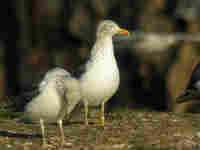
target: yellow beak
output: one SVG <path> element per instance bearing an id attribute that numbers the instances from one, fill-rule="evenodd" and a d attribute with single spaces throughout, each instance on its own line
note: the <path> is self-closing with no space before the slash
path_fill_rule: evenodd
<path id="1" fill-rule="evenodd" d="M 129 30 L 123 29 L 119 29 L 117 32 L 117 33 L 126 35 L 130 35 L 131 34 L 127 31 Z"/>

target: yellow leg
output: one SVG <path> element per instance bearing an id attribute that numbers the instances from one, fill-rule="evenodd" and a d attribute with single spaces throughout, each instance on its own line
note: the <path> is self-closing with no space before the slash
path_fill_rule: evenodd
<path id="1" fill-rule="evenodd" d="M 101 109 L 100 118 L 100 122 L 101 126 L 104 126 L 104 119 L 105 121 L 104 116 L 104 101 L 101 105 Z"/>
<path id="2" fill-rule="evenodd" d="M 64 133 L 62 124 L 62 120 L 60 120 L 62 119 L 58 120 L 58 122 L 57 122 L 59 126 L 61 139 L 61 145 L 63 145 L 65 140 L 64 139 Z"/>
<path id="3" fill-rule="evenodd" d="M 70 113 L 67 113 L 66 116 L 66 121 L 69 122 L 70 120 Z"/>
<path id="4" fill-rule="evenodd" d="M 84 107 L 85 117 L 85 125 L 88 125 L 88 104 L 86 103 L 84 103 Z"/>
<path id="5" fill-rule="evenodd" d="M 45 130 L 44 123 L 43 119 L 40 119 L 40 123 L 42 134 L 43 147 L 44 146 L 46 145 Z"/>

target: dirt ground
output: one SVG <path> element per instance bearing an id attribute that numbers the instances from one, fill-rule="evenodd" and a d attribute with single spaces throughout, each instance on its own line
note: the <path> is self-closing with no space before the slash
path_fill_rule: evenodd
<path id="1" fill-rule="evenodd" d="M 164 112 L 157 112 L 146 110 L 127 109 L 123 110 L 119 110 L 108 113 L 105 114 L 106 121 L 104 129 L 100 127 L 97 119 L 92 119 L 87 127 L 82 122 L 76 121 L 69 123 L 64 122 L 65 143 L 61 149 L 60 145 L 60 141 L 58 129 L 56 124 L 46 124 L 48 146 L 44 147 L 41 146 L 41 136 L 39 124 L 26 124 L 15 119 L 1 118 L 0 121 L 0 149 L 5 150 L 37 150 L 42 149 L 55 150 L 59 149 L 68 150 L 190 150 L 188 149 L 196 150 L 200 149 L 200 114 L 176 114 Z"/>

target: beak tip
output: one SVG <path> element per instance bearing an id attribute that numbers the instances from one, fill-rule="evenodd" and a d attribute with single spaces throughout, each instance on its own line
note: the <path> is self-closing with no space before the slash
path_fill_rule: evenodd
<path id="1" fill-rule="evenodd" d="M 127 31 L 123 33 L 126 35 L 129 36 L 131 34 Z"/>
<path id="2" fill-rule="evenodd" d="M 118 32 L 121 34 L 129 36 L 131 34 L 127 31 L 129 30 L 123 29 L 122 29 Z"/>

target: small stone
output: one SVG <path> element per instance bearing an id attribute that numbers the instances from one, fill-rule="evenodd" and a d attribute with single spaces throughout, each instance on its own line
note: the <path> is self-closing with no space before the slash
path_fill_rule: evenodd
<path id="1" fill-rule="evenodd" d="M 12 145 L 8 144 L 7 143 L 7 147 L 10 148 L 12 147 Z"/>
<path id="2" fill-rule="evenodd" d="M 127 145 L 123 144 L 115 144 L 111 147 L 118 149 L 121 149 L 125 147 Z"/>
<path id="3" fill-rule="evenodd" d="M 73 144 L 69 142 L 65 143 L 64 142 L 64 146 L 68 147 L 72 147 Z"/>
<path id="4" fill-rule="evenodd" d="M 200 137 L 200 132 L 197 132 L 196 135 L 199 139 Z"/>

